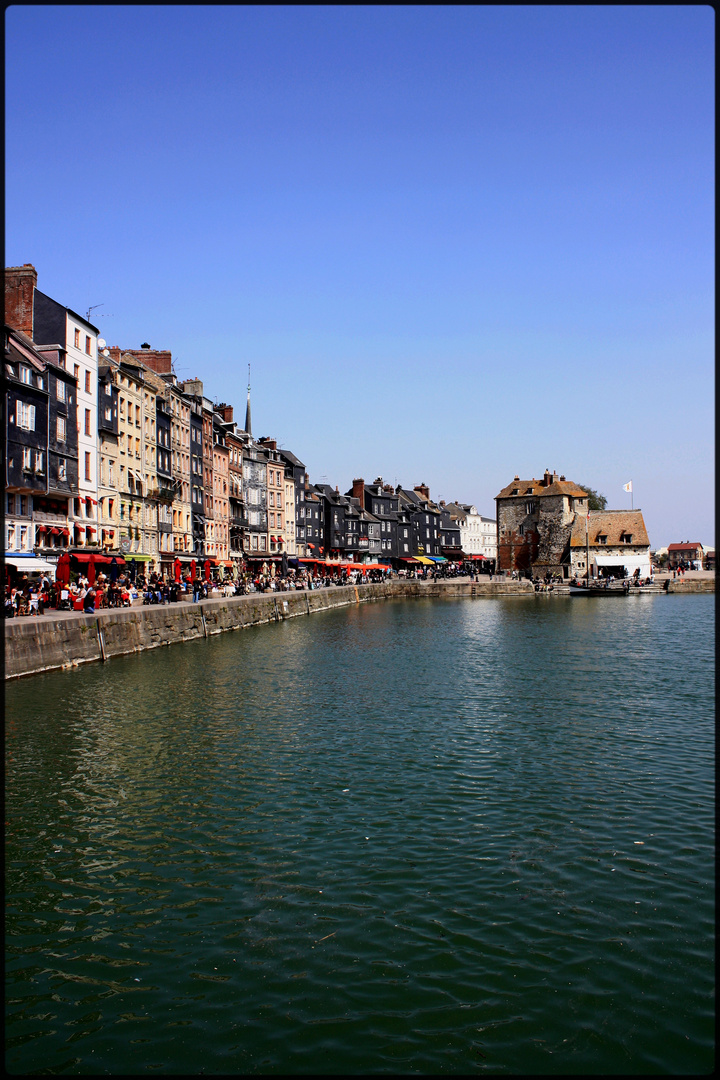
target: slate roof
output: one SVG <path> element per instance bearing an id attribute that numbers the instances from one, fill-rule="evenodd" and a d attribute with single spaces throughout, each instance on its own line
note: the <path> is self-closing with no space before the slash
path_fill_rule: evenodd
<path id="1" fill-rule="evenodd" d="M 649 540 L 642 512 L 638 511 L 592 511 L 588 518 L 588 536 L 590 546 L 597 546 L 597 535 L 604 535 L 608 538 L 602 547 L 621 546 L 624 542 L 619 539 L 623 533 L 629 533 L 633 536 L 630 545 L 649 546 Z M 585 547 L 585 515 L 576 515 L 572 526 L 570 546 L 574 548 Z"/>
<path id="2" fill-rule="evenodd" d="M 14 362 L 16 357 L 27 362 L 37 371 L 41 372 L 45 370 L 47 361 L 43 355 L 37 352 L 31 339 L 20 331 L 5 326 L 8 333 L 8 349 Z"/>
<path id="3" fill-rule="evenodd" d="M 305 464 L 290 451 L 285 449 L 278 449 L 278 453 L 292 465 L 305 468 Z"/>

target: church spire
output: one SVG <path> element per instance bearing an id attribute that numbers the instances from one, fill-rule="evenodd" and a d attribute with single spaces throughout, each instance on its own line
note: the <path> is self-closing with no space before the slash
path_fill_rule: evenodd
<path id="1" fill-rule="evenodd" d="M 252 435 L 251 424 L 251 415 L 250 392 L 250 364 L 248 364 L 248 375 L 247 402 L 245 424 L 245 431 L 250 435 Z"/>

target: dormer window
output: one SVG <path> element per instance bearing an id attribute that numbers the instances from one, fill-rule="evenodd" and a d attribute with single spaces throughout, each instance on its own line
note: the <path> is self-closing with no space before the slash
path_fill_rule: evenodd
<path id="1" fill-rule="evenodd" d="M 632 543 L 632 533 L 623 533 L 620 538 L 621 542 L 626 543 Z"/>
<path id="2" fill-rule="evenodd" d="M 515 495 L 519 495 L 519 488 L 514 488 L 512 492 L 512 495 L 517 496 Z"/>
<path id="3" fill-rule="evenodd" d="M 607 542 L 607 534 L 598 534 L 597 537 L 597 543 L 600 544 L 606 544 Z"/>

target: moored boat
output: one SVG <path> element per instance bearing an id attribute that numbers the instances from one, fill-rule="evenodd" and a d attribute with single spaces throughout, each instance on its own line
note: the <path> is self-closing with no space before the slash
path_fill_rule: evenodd
<path id="1" fill-rule="evenodd" d="M 604 597 L 613 596 L 627 596 L 629 593 L 629 588 L 626 584 L 620 583 L 596 584 L 570 583 L 569 588 L 571 596 L 600 596 Z"/>

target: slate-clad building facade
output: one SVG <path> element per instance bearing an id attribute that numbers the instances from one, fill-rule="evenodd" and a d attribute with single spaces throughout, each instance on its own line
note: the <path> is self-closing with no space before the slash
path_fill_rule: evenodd
<path id="1" fill-rule="evenodd" d="M 34 521 L 36 525 L 36 544 L 40 553 L 58 554 L 72 544 L 73 503 L 79 496 L 78 474 L 79 470 L 77 401 L 77 379 L 67 368 L 66 354 L 61 348 L 39 346 L 38 351 L 47 362 L 47 375 L 49 416 L 48 431 L 48 462 L 47 495 L 34 498 Z"/>
<path id="2" fill-rule="evenodd" d="M 5 551 L 31 553 L 35 546 L 35 531 L 33 525 L 33 498 L 47 494 L 48 487 L 48 447 L 49 395 L 46 362 L 34 350 L 31 342 L 25 335 L 5 326 L 5 406 L 6 428 L 5 465 Z"/>

